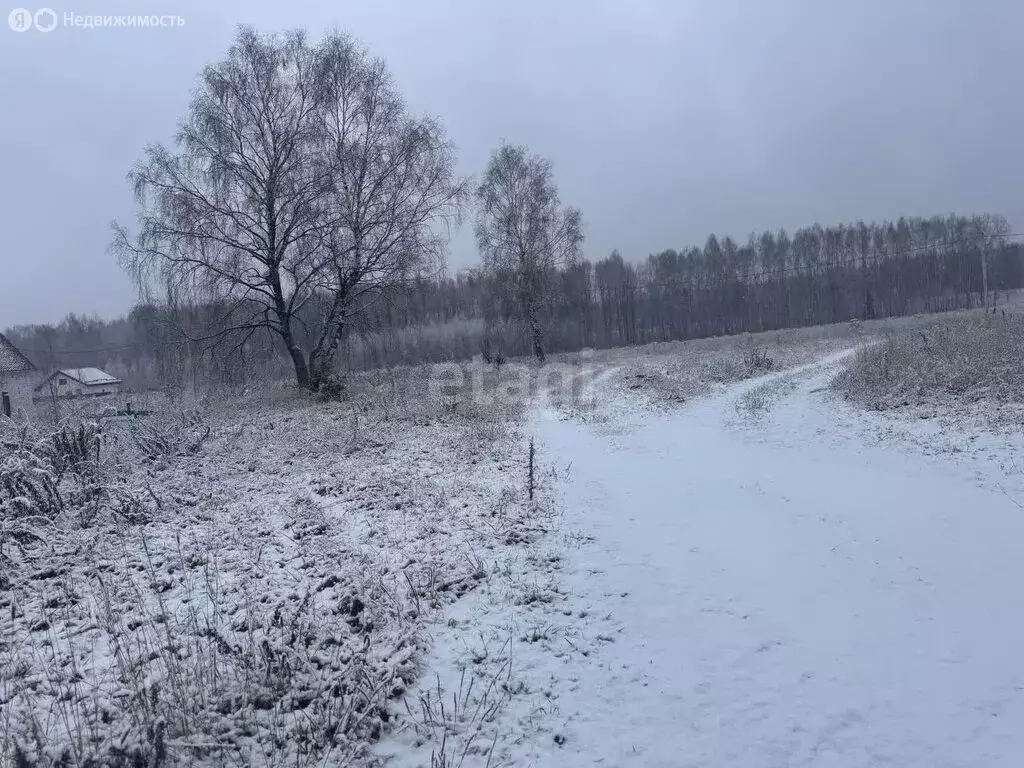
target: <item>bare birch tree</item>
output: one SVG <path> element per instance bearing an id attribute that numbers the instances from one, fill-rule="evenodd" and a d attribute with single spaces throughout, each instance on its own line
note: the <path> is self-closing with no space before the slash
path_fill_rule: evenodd
<path id="1" fill-rule="evenodd" d="M 322 370 L 330 370 L 351 307 L 365 307 L 368 300 L 424 271 L 436 274 L 442 269 L 450 224 L 459 222 L 461 211 L 469 196 L 468 182 L 455 174 L 455 149 L 438 120 L 411 117 L 383 61 L 371 58 L 363 48 L 346 36 L 336 34 L 324 42 L 317 80 L 323 96 L 320 131 L 324 150 L 333 171 L 329 204 L 332 215 L 319 285 L 331 299 L 310 352 L 311 364 Z"/>
<path id="2" fill-rule="evenodd" d="M 486 267 L 498 276 L 506 275 L 513 281 L 517 300 L 530 335 L 533 354 L 542 363 L 545 358 L 545 340 L 542 316 L 557 269 L 567 266 L 578 258 L 584 237 L 581 211 L 572 207 L 562 206 L 554 180 L 550 161 L 529 152 L 526 147 L 506 143 L 493 152 L 483 179 L 477 190 L 478 211 L 476 238 Z"/>
<path id="3" fill-rule="evenodd" d="M 440 258 L 442 242 L 432 228 L 457 216 L 466 186 L 454 174 L 454 151 L 436 122 L 411 120 L 382 62 L 372 59 L 348 37 L 335 33 L 313 46 L 302 31 L 269 37 L 242 27 L 225 60 L 205 69 L 173 149 L 153 145 L 130 175 L 139 203 L 139 232 L 135 238 L 116 224 L 114 248 L 142 291 L 161 285 L 169 298 L 226 308 L 210 332 L 210 338 L 234 337 L 244 343 L 253 333 L 270 332 L 281 339 L 301 387 L 315 389 L 330 375 L 350 304 L 367 292 L 413 272 L 429 257 Z"/>

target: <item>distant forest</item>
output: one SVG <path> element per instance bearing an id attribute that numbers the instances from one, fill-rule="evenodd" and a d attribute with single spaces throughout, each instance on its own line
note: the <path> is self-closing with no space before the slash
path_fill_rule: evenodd
<path id="1" fill-rule="evenodd" d="M 616 251 L 607 257 L 551 270 L 543 320 L 550 352 L 649 343 L 981 306 L 986 276 L 990 296 L 1024 287 L 1024 249 L 1001 216 L 950 217 L 902 218 L 895 222 L 807 227 L 790 234 L 784 231 L 752 234 L 745 244 L 712 235 L 702 247 L 664 250 L 634 264 Z M 240 387 L 255 369 L 267 375 L 286 375 L 278 339 L 268 334 L 212 338 L 207 334 L 218 307 L 170 307 L 139 304 L 126 317 L 111 321 L 70 315 L 58 325 L 16 326 L 6 333 L 41 368 L 100 366 L 139 388 L 219 383 Z M 500 274 L 481 270 L 440 277 L 416 276 L 391 289 L 383 301 L 368 302 L 352 310 L 337 361 L 339 371 L 470 358 L 486 346 L 507 356 L 530 355 L 530 343 L 520 321 L 510 282 Z"/>

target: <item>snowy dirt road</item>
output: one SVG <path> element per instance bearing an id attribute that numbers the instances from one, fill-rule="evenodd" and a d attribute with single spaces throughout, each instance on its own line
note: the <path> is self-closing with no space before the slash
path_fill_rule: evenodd
<path id="1" fill-rule="evenodd" d="M 1024 766 L 1024 621 L 1020 593 L 1024 578 L 1024 512 L 1015 503 L 1020 497 L 960 455 L 925 455 L 920 446 L 876 438 L 881 417 L 855 412 L 826 392 L 839 358 L 770 378 L 744 382 L 669 414 L 619 413 L 613 425 L 593 425 L 548 410 L 538 413 L 533 428 L 547 462 L 572 467 L 564 481 L 565 528 L 594 539 L 572 551 L 562 577 L 575 603 L 604 618 L 612 636 L 599 652 L 559 666 L 559 675 L 574 682 L 557 696 L 562 745 L 530 751 L 528 764 L 543 766 L 901 766 Z"/>

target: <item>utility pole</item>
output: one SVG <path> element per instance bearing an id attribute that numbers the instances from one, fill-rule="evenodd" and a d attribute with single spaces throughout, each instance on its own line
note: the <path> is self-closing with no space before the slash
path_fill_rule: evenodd
<path id="1" fill-rule="evenodd" d="M 984 306 L 986 310 L 992 309 L 994 312 L 995 302 L 995 289 L 993 292 L 991 306 L 989 292 L 989 259 L 995 242 L 1003 243 L 1002 238 L 1007 237 L 1010 231 L 1009 225 L 1004 217 L 995 215 L 986 215 L 975 219 L 978 228 L 977 233 L 980 237 L 982 265 L 982 285 L 984 297 Z"/>
<path id="2" fill-rule="evenodd" d="M 982 265 L 982 278 L 983 306 L 985 311 L 988 312 L 989 308 L 988 275 L 988 262 L 989 238 L 986 234 L 982 239 L 981 259 Z"/>

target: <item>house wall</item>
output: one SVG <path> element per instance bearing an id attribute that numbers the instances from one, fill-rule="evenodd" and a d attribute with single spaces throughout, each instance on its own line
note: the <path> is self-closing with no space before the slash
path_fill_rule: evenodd
<path id="1" fill-rule="evenodd" d="M 12 416 L 24 419 L 32 413 L 33 404 L 33 389 L 40 377 L 34 372 L 13 374 L 7 373 L 0 373 L 0 391 L 7 391 L 11 397 L 12 411 Z"/>
<path id="2" fill-rule="evenodd" d="M 59 397 L 65 397 L 76 396 L 82 394 L 84 387 L 81 383 L 74 379 L 67 377 L 58 375 L 52 379 L 48 388 L 54 394 Z"/>
<path id="3" fill-rule="evenodd" d="M 84 387 L 82 394 L 89 395 L 96 395 L 117 394 L 120 388 L 120 384 L 106 384 L 102 385 L 95 385 Z"/>
<path id="4" fill-rule="evenodd" d="M 53 375 L 44 381 L 42 386 L 39 391 L 35 393 L 36 398 L 41 399 L 48 399 L 54 397 L 70 397 L 80 393 L 81 384 L 74 380 L 63 376 Z"/>
<path id="5" fill-rule="evenodd" d="M 36 395 L 41 398 L 46 398 L 55 396 L 61 398 L 85 396 L 98 396 L 118 393 L 120 389 L 120 384 L 86 385 L 70 377 L 55 375 L 49 380 L 47 385 Z"/>

